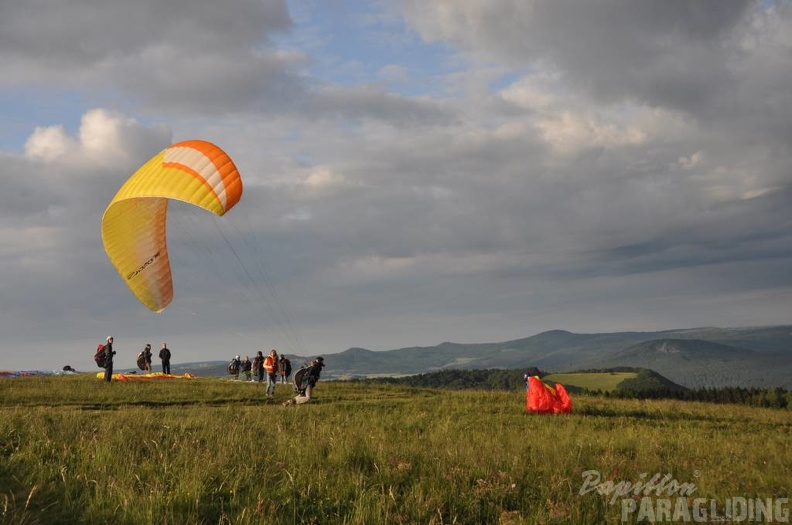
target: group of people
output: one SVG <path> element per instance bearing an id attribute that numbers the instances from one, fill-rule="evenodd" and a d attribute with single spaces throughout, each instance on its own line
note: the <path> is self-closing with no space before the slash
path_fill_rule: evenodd
<path id="1" fill-rule="evenodd" d="M 252 364 L 249 358 L 249 356 L 245 356 L 244 360 L 240 360 L 240 356 L 236 355 L 229 363 L 227 369 L 228 373 L 234 377 L 234 379 L 239 379 L 240 372 L 243 372 L 248 380 L 251 380 L 251 376 Z"/>
<path id="2" fill-rule="evenodd" d="M 152 357 L 151 344 L 146 344 L 144 349 L 138 356 L 138 363 L 141 369 L 148 373 L 152 373 Z M 171 352 L 166 343 L 162 343 L 162 346 L 159 352 L 159 357 L 162 363 L 162 373 L 167 374 L 171 374 L 170 364 L 171 356 Z"/>
<path id="3" fill-rule="evenodd" d="M 279 382 L 283 384 L 287 383 L 292 371 L 291 362 L 285 355 L 279 356 L 276 350 L 272 349 L 266 357 L 259 350 L 252 363 L 247 355 L 242 361 L 237 354 L 229 365 L 228 370 L 238 378 L 240 371 L 245 374 L 247 380 L 252 380 L 253 374 L 259 383 L 263 383 L 265 374 L 267 378 L 266 396 L 269 400 L 275 397 L 275 385 Z M 313 391 L 325 365 L 323 357 L 318 357 L 309 363 L 307 367 L 301 369 L 295 382 L 296 395 L 282 404 L 285 406 L 304 404 L 311 400 Z M 113 348 L 114 336 L 108 336 L 102 350 L 104 359 L 104 381 L 108 382 L 112 381 L 113 367 L 113 359 L 117 352 Z M 152 372 L 152 357 L 151 344 L 146 344 L 144 349 L 138 356 L 141 368 L 147 372 Z M 162 373 L 170 374 L 171 351 L 163 341 L 159 354 L 162 364 Z"/>
<path id="4" fill-rule="evenodd" d="M 112 380 L 113 368 L 113 360 L 116 352 L 113 348 L 114 336 L 108 336 L 104 345 L 103 351 L 104 357 L 104 381 L 109 382 Z M 171 352 L 166 343 L 163 342 L 159 354 L 162 364 L 162 372 L 166 374 L 171 374 L 170 368 Z M 151 344 L 147 344 L 139 356 L 142 357 L 143 369 L 147 372 L 151 372 L 152 368 L 151 364 L 152 360 Z"/>
<path id="5" fill-rule="evenodd" d="M 247 355 L 242 360 L 238 354 L 231 360 L 228 366 L 228 371 L 235 379 L 239 379 L 240 373 L 244 374 L 247 381 L 257 380 L 259 383 L 263 383 L 266 375 L 267 382 L 267 387 L 266 391 L 267 397 L 274 397 L 276 383 L 287 384 L 291 375 L 292 369 L 290 360 L 284 355 L 279 356 L 276 350 L 272 349 L 269 354 L 265 357 L 262 351 L 258 351 L 252 362 Z"/>
<path id="6" fill-rule="evenodd" d="M 284 384 L 288 382 L 292 372 L 291 361 L 284 355 L 279 355 L 273 348 L 265 358 L 262 351 L 258 351 L 252 362 L 247 355 L 242 360 L 238 354 L 231 360 L 228 366 L 228 372 L 238 380 L 240 373 L 245 373 L 245 379 L 249 381 L 257 381 L 262 384 L 266 378 L 267 384 L 265 394 L 268 399 L 275 399 L 275 385 L 279 383 Z M 325 365 L 323 357 L 319 357 L 312 361 L 300 375 L 299 385 L 295 385 L 297 396 L 283 403 L 284 407 L 294 404 L 303 404 L 309 402 L 314 388 L 320 377 L 321 371 Z"/>

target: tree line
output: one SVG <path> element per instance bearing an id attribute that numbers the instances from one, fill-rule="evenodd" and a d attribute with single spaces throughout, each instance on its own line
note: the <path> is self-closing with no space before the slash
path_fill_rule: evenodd
<path id="1" fill-rule="evenodd" d="M 789 409 L 792 405 L 792 393 L 782 388 L 767 389 L 755 387 L 717 387 L 719 388 L 675 389 L 663 388 L 655 390 L 634 390 L 628 389 L 609 392 L 593 391 L 586 391 L 591 394 L 626 399 L 674 399 L 686 401 L 693 401 L 723 404 L 738 404 L 759 407 L 782 409 Z"/>
<path id="2" fill-rule="evenodd" d="M 547 374 L 534 367 L 527 369 L 475 369 L 471 370 L 449 369 L 401 377 L 383 377 L 359 379 L 352 380 L 380 384 L 396 384 L 419 388 L 462 389 L 505 390 L 525 389 L 524 373 L 541 376 Z"/>

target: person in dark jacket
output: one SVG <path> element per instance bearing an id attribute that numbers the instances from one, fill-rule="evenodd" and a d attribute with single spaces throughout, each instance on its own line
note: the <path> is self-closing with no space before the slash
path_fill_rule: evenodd
<path id="1" fill-rule="evenodd" d="M 162 372 L 165 374 L 170 374 L 171 372 L 170 366 L 171 352 L 167 347 L 166 343 L 162 342 L 162 347 L 159 353 L 159 357 L 162 362 Z"/>
<path id="2" fill-rule="evenodd" d="M 264 357 L 262 351 L 258 351 L 254 359 L 252 367 L 254 376 L 260 384 L 264 379 Z"/>
<path id="3" fill-rule="evenodd" d="M 145 370 L 148 374 L 152 372 L 152 357 L 151 344 L 146 344 L 143 354 L 144 354 L 144 360 Z"/>
<path id="4" fill-rule="evenodd" d="M 318 357 L 310 363 L 310 367 L 305 371 L 300 382 L 300 389 L 297 396 L 283 403 L 284 406 L 303 404 L 310 402 L 313 390 L 320 377 L 321 372 L 325 365 L 323 357 Z"/>
<path id="5" fill-rule="evenodd" d="M 252 363 L 250 360 L 249 356 L 246 355 L 241 363 L 241 368 L 245 375 L 245 380 L 250 382 L 252 374 Z"/>
<path id="6" fill-rule="evenodd" d="M 106 342 L 104 350 L 105 364 L 105 368 L 104 381 L 109 383 L 112 379 L 113 369 L 113 356 L 117 353 L 113 349 L 113 343 L 114 339 L 113 336 L 107 336 Z"/>
<path id="7" fill-rule="evenodd" d="M 284 384 L 288 383 L 291 373 L 292 369 L 290 361 L 286 356 L 282 354 L 279 359 L 279 367 L 280 383 Z"/>
<path id="8" fill-rule="evenodd" d="M 234 379 L 239 379 L 239 375 L 241 364 L 240 356 L 236 355 L 229 363 L 227 369 L 228 373 L 234 377 Z"/>

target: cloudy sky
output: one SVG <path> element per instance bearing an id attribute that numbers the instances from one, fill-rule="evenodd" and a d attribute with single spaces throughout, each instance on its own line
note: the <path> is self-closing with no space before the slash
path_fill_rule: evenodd
<path id="1" fill-rule="evenodd" d="M 119 352 L 118 366 L 131 366 L 144 343 L 169 342 L 176 362 L 228 358 L 270 348 L 303 355 L 331 354 L 355 346 L 378 350 L 453 342 L 501 342 L 552 329 L 592 332 L 789 323 L 792 304 L 792 3 L 787 1 L 473 0 L 280 1 L 276 0 L 40 0 L 36 2 L 0 1 L 0 299 L 0 370 L 92 368 L 91 350 L 111 332 Z M 146 160 L 173 142 L 199 138 L 219 144 L 236 162 L 246 186 L 241 203 L 222 219 L 182 204 L 170 208 L 169 239 L 176 299 L 162 314 L 153 314 L 134 298 L 104 253 L 100 231 L 102 212 L 121 184 Z"/>

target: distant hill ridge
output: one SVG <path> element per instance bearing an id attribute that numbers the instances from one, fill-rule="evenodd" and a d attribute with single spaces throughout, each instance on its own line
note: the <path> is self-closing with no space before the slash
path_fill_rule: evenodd
<path id="1" fill-rule="evenodd" d="M 792 388 L 792 325 L 727 328 L 708 327 L 648 332 L 625 332 L 582 334 L 561 330 L 546 331 L 529 337 L 502 342 L 469 344 L 445 342 L 432 347 L 412 347 L 376 352 L 361 348 L 354 348 L 328 357 L 328 371 L 337 377 L 414 374 L 446 369 L 517 368 L 532 366 L 549 371 L 566 372 L 584 369 L 626 367 L 651 369 L 673 382 L 689 388 L 731 386 L 746 386 Z"/>
<path id="2" fill-rule="evenodd" d="M 582 334 L 561 330 L 546 331 L 526 338 L 494 343 L 459 343 L 445 342 L 435 346 L 403 348 L 383 351 L 375 351 L 356 347 L 337 353 L 324 353 L 327 366 L 323 376 L 339 378 L 410 375 L 450 369 L 519 369 L 533 366 L 552 372 L 569 372 L 578 370 L 626 367 L 651 369 L 673 382 L 689 388 L 737 386 L 792 389 L 792 325 L 728 328 L 707 327 L 649 332 L 625 332 Z M 201 370 L 204 375 L 224 375 L 225 362 L 213 363 L 219 372 L 210 374 L 208 368 Z M 295 356 L 291 363 L 296 364 L 303 357 Z M 190 365 L 179 365 L 186 371 Z"/>

